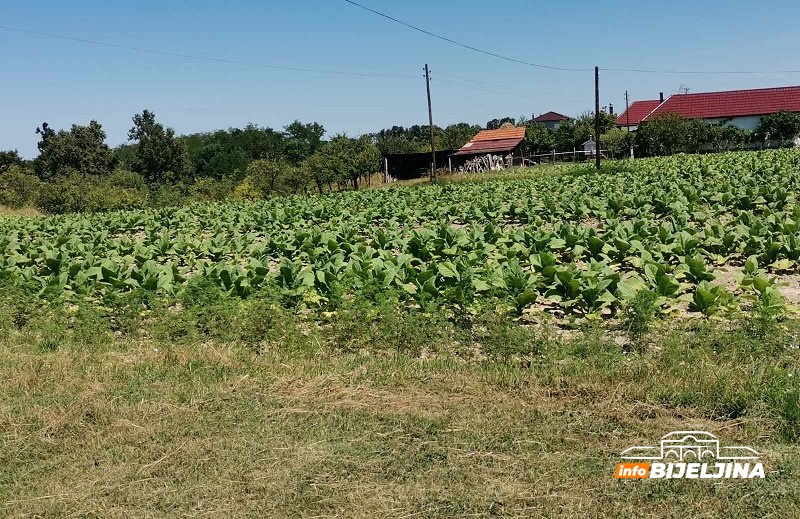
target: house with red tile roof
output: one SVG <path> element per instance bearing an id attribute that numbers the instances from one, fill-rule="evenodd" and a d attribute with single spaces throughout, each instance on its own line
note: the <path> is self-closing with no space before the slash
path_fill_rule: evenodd
<path id="1" fill-rule="evenodd" d="M 729 124 L 747 130 L 754 130 L 762 116 L 783 111 L 800 112 L 800 86 L 783 87 L 686 94 L 674 94 L 643 117 L 640 121 L 645 122 L 664 114 L 671 113 L 676 114 L 685 119 L 702 119 L 714 124 Z"/>
<path id="2" fill-rule="evenodd" d="M 561 122 L 572 119 L 571 118 L 562 114 L 550 111 L 533 118 L 531 122 L 544 124 L 548 129 L 553 129 L 558 126 Z"/>
<path id="3" fill-rule="evenodd" d="M 636 101 L 631 104 L 617 119 L 617 127 L 630 129 L 631 131 L 636 130 L 641 122 L 663 102 L 657 99 L 656 100 Z"/>

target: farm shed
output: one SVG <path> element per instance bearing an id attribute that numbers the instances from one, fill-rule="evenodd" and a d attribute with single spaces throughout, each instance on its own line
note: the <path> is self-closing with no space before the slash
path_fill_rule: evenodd
<path id="1" fill-rule="evenodd" d="M 553 111 L 550 111 L 532 118 L 532 122 L 537 123 L 543 124 L 546 128 L 550 129 L 554 129 L 561 123 L 566 120 L 570 120 L 570 117 L 564 115 Z"/>
<path id="2" fill-rule="evenodd" d="M 521 164 L 524 156 L 525 128 L 520 128 L 509 125 L 496 130 L 485 130 L 480 132 L 471 140 L 450 156 L 451 168 L 456 169 L 464 165 L 467 161 L 481 156 L 494 155 L 504 158 L 510 155 L 513 161 Z"/>
<path id="3" fill-rule="evenodd" d="M 386 154 L 382 156 L 384 168 L 384 174 L 388 177 L 387 180 L 408 180 L 422 177 L 427 175 L 430 170 L 431 156 L 431 152 L 424 152 L 422 153 Z M 439 169 L 447 168 L 449 164 L 448 157 L 456 150 L 436 150 L 436 168 Z"/>
<path id="4" fill-rule="evenodd" d="M 754 130 L 762 116 L 776 113 L 782 111 L 800 112 L 800 86 L 783 87 L 686 94 L 674 94 L 660 104 L 640 121 L 645 122 L 664 114 L 673 113 L 685 119 L 702 119 L 713 124 L 725 123 L 747 130 Z"/>

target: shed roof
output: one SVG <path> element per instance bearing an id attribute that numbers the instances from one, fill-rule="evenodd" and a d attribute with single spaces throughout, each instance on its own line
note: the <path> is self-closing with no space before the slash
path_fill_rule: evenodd
<path id="1" fill-rule="evenodd" d="M 626 127 L 629 120 L 630 126 L 636 126 L 661 104 L 661 101 L 657 100 L 647 100 L 643 101 L 636 101 L 630 105 L 628 109 L 619 116 L 617 122 L 617 126 Z"/>
<path id="2" fill-rule="evenodd" d="M 522 141 L 523 137 L 518 138 L 514 138 L 494 140 L 486 140 L 477 142 L 473 141 L 466 144 L 459 150 L 452 155 L 456 156 L 498 152 L 504 152 L 512 150 L 518 146 Z"/>
<path id="3" fill-rule="evenodd" d="M 571 119 L 569 117 L 559 113 L 553 111 L 549 111 L 545 113 L 538 116 L 533 119 L 533 122 L 543 123 L 546 122 L 559 122 L 564 120 Z"/>
<path id="4" fill-rule="evenodd" d="M 774 113 L 784 110 L 795 112 L 800 112 L 800 86 L 783 87 L 688 94 L 674 94 L 643 119 L 647 120 L 666 113 L 675 113 L 686 119 L 697 118 L 707 119 L 763 115 Z"/>
<path id="5" fill-rule="evenodd" d="M 478 133 L 470 142 L 474 143 L 479 142 L 509 139 L 524 139 L 526 131 L 525 127 L 512 127 L 508 128 L 502 128 L 494 130 L 484 130 Z"/>

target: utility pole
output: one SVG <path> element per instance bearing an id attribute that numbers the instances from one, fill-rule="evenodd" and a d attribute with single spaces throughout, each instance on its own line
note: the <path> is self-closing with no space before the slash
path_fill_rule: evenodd
<path id="1" fill-rule="evenodd" d="M 630 135 L 631 131 L 630 126 L 629 102 L 628 92 L 626 89 L 625 93 L 626 111 L 626 125 L 627 129 L 629 146 L 630 150 L 630 158 L 632 159 L 634 158 L 633 153 L 633 144 L 631 140 Z"/>
<path id="2" fill-rule="evenodd" d="M 432 109 L 430 87 L 430 71 L 427 63 L 424 67 L 425 74 L 428 106 L 430 135 L 431 157 L 432 160 L 431 165 L 430 179 L 432 183 L 436 183 L 436 156 L 434 140 L 434 131 L 432 113 Z"/>
<path id="3" fill-rule="evenodd" d="M 601 162 L 600 159 L 600 105 L 599 82 L 599 67 L 595 66 L 595 142 L 595 166 L 599 171 Z"/>

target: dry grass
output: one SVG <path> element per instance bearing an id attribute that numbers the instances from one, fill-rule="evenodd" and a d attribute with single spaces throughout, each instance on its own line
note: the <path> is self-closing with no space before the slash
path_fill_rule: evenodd
<path id="1" fill-rule="evenodd" d="M 29 217 L 36 216 L 43 216 L 43 213 L 34 208 L 30 207 L 26 207 L 14 209 L 0 204 L 0 216 L 25 216 Z"/>
<path id="2" fill-rule="evenodd" d="M 684 350 L 666 343 L 641 356 L 624 356 L 601 340 L 557 344 L 531 362 L 467 362 L 443 353 L 416 358 L 392 353 L 343 354 L 313 346 L 290 354 L 277 347 L 259 355 L 237 345 L 206 342 L 181 346 L 120 338 L 85 344 L 63 344 L 55 351 L 39 352 L 31 334 L 15 333 L 0 343 L 0 490 L 0 510 L 9 517 L 462 517 L 617 517 L 631 515 L 645 517 L 798 516 L 800 512 L 800 454 L 794 444 L 781 439 L 781 417 L 753 403 L 746 413 L 735 417 L 722 411 L 725 398 L 718 388 L 770 390 L 759 359 L 735 360 L 741 356 L 714 356 L 710 349 Z M 673 429 L 705 429 L 733 442 L 752 445 L 765 453 L 768 479 L 748 482 L 615 481 L 612 475 L 620 450 L 654 440 Z M 799 366 L 797 352 L 783 355 L 780 361 L 795 371 Z"/>

